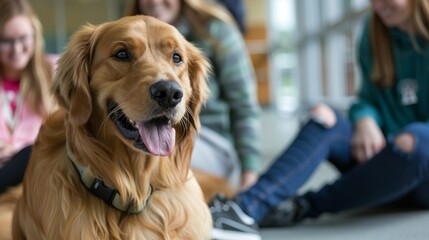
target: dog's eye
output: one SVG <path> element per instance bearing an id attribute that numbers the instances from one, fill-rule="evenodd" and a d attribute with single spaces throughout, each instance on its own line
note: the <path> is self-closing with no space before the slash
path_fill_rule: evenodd
<path id="1" fill-rule="evenodd" d="M 176 64 L 180 64 L 184 61 L 182 61 L 182 57 L 177 53 L 173 53 L 172 58 L 173 62 Z"/>
<path id="2" fill-rule="evenodd" d="M 121 50 L 117 51 L 114 55 L 114 57 L 120 60 L 129 60 L 131 59 L 131 55 L 128 51 L 124 50 Z"/>

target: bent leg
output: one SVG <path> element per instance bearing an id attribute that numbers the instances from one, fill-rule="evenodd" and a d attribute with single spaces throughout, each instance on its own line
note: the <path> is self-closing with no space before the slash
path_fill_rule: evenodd
<path id="1" fill-rule="evenodd" d="M 334 147 L 349 149 L 352 129 L 350 124 L 345 118 L 338 115 L 337 121 L 333 127 L 328 128 L 313 119 L 308 122 L 301 130 L 295 139 L 292 143 L 263 175 L 259 179 L 257 183 L 248 190 L 239 194 L 237 200 L 238 204 L 252 217 L 259 221 L 265 216 L 272 207 L 276 206 L 279 202 L 296 194 L 297 189 L 305 183 L 322 161 L 327 158 Z"/>
<path id="2" fill-rule="evenodd" d="M 426 146 L 429 141 L 429 126 L 426 124 L 412 124 L 404 129 L 395 139 L 390 138 L 386 147 L 372 159 L 364 164 L 358 165 L 344 174 L 336 181 L 332 184 L 326 186 L 316 193 L 312 192 L 305 194 L 302 198 L 308 201 L 311 207 L 307 215 L 309 217 L 316 217 L 325 212 L 333 213 L 350 209 L 362 208 L 376 206 L 388 203 L 396 200 L 412 192 L 429 179 L 429 150 Z M 410 133 L 413 134 L 415 141 L 415 145 L 411 148 L 413 151 L 409 153 L 403 151 L 411 149 L 403 145 L 397 146 L 398 140 L 402 135 Z"/>

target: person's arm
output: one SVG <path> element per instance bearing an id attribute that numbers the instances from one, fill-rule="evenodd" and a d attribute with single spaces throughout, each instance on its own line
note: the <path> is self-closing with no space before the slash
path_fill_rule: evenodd
<path id="1" fill-rule="evenodd" d="M 377 96 L 375 86 L 371 83 L 372 58 L 372 53 L 370 44 L 368 24 L 366 24 L 361 37 L 358 48 L 358 59 L 359 67 L 361 71 L 361 83 L 356 101 L 352 105 L 349 111 L 349 117 L 353 124 L 355 124 L 361 119 L 367 117 L 371 117 L 376 121 L 378 125 L 382 125 L 382 120 L 379 113 L 375 106 L 376 98 Z"/>
<path id="2" fill-rule="evenodd" d="M 219 22 L 211 26 L 217 29 L 212 30 L 219 42 L 217 47 L 216 60 L 218 79 L 223 96 L 230 106 L 230 111 L 231 127 L 235 145 L 237 151 L 242 165 L 243 176 L 249 176 L 242 180 L 246 181 L 256 175 L 260 168 L 260 110 L 256 95 L 256 82 L 252 65 L 243 39 L 239 31 L 235 28 L 224 23 Z M 257 180 L 255 178 L 251 181 Z"/>
<path id="3" fill-rule="evenodd" d="M 354 126 L 354 133 L 352 141 L 352 156 L 359 162 L 364 162 L 370 159 L 382 149 L 385 145 L 385 139 L 380 127 L 382 123 L 382 120 L 378 111 L 375 106 L 378 96 L 376 86 L 373 85 L 370 78 L 371 74 L 372 56 L 370 45 L 368 27 L 368 23 L 362 34 L 362 37 L 359 46 L 359 63 L 361 71 L 361 85 L 357 99 L 357 100 L 351 107 L 349 111 L 349 116 L 351 121 Z"/>

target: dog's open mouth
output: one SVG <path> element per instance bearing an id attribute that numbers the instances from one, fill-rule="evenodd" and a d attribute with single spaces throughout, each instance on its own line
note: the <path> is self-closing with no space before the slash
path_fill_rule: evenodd
<path id="1" fill-rule="evenodd" d="M 163 116 L 154 118 L 147 121 L 136 122 L 130 120 L 116 103 L 109 101 L 108 108 L 110 113 L 110 117 L 125 138 L 129 139 L 134 141 L 134 146 L 142 150 L 158 156 L 168 156 L 172 151 L 175 144 L 175 130 L 171 125 L 171 119 Z"/>

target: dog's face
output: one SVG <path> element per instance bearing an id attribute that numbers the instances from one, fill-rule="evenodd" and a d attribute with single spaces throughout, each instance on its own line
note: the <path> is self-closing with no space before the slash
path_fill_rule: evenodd
<path id="1" fill-rule="evenodd" d="M 87 127 L 94 129 L 93 134 L 105 134 L 106 128 L 114 126 L 113 134 L 117 135 L 123 142 L 133 148 L 154 155 L 166 156 L 172 152 L 176 141 L 192 127 L 199 128 L 198 111 L 208 94 L 206 79 L 209 65 L 200 52 L 192 45 L 173 27 L 154 18 L 143 16 L 133 16 L 96 26 L 88 26 L 80 30 L 71 38 L 68 48 L 59 61 L 53 91 L 60 105 L 66 109 L 69 123 L 76 127 Z"/>

